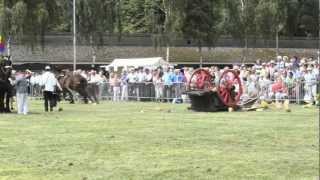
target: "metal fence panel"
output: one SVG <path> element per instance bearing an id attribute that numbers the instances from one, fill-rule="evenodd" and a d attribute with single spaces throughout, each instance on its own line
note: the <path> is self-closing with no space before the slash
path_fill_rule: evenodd
<path id="1" fill-rule="evenodd" d="M 100 100 L 117 101 L 151 101 L 166 102 L 170 101 L 181 102 L 184 100 L 184 102 L 188 100 L 185 94 L 186 90 L 186 83 L 175 83 L 171 85 L 166 85 L 162 83 L 137 83 L 124 85 L 120 86 L 112 86 L 110 83 L 106 82 L 97 85 L 97 95 Z M 271 101 L 275 101 L 283 99 L 287 99 L 291 101 L 289 102 L 300 104 L 306 102 L 316 101 L 318 96 L 320 92 L 320 83 L 314 84 L 308 84 L 303 81 L 297 81 L 291 84 L 283 83 L 283 87 L 279 89 L 275 89 L 276 83 L 271 81 L 267 83 L 259 82 L 244 82 L 243 85 L 244 93 L 241 99 L 246 100 L 256 98 Z M 40 85 L 32 85 L 30 97 L 42 97 L 42 91 Z"/>

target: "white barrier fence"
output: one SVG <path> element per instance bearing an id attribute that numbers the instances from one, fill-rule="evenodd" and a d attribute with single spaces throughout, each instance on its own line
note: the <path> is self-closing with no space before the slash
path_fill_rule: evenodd
<path id="1" fill-rule="evenodd" d="M 99 91 L 97 95 L 100 100 L 125 101 L 170 101 L 174 100 L 180 102 L 186 98 L 185 91 L 186 93 L 186 83 L 174 83 L 170 85 L 161 84 L 161 83 L 156 84 L 150 83 L 139 83 L 129 84 L 118 86 L 112 86 L 110 83 L 106 82 L 105 83 L 97 84 Z M 282 87 L 279 87 L 275 82 L 271 82 L 260 83 L 248 82 L 244 83 L 243 87 L 244 93 L 241 99 L 249 99 L 258 98 L 267 100 L 271 101 L 281 99 L 289 99 L 290 102 L 299 104 L 303 102 L 317 101 L 319 97 L 320 90 L 320 86 L 319 82 L 311 84 L 303 81 L 298 81 L 291 83 L 283 83 Z M 42 91 L 40 86 L 35 85 L 31 87 L 31 97 L 42 97 Z"/>

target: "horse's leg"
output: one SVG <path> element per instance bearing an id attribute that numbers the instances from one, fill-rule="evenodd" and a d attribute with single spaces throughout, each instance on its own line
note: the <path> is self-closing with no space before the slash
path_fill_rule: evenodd
<path id="1" fill-rule="evenodd" d="M 4 93 L 2 92 L 0 92 L 0 113 L 3 113 L 4 111 Z"/>
<path id="2" fill-rule="evenodd" d="M 10 99 L 10 104 L 12 112 L 14 109 L 14 98 L 13 95 Z"/>
<path id="3" fill-rule="evenodd" d="M 67 98 L 67 96 L 68 92 L 64 91 L 63 90 L 62 95 L 64 100 L 68 99 Z"/>
<path id="4" fill-rule="evenodd" d="M 99 86 L 97 85 L 95 85 L 94 92 L 94 96 L 93 97 L 95 101 L 95 103 L 99 104 Z"/>
<path id="5" fill-rule="evenodd" d="M 88 100 L 93 103 L 95 103 L 93 104 L 97 103 L 95 98 L 95 94 L 94 90 L 95 92 L 94 86 L 92 86 L 90 91 L 87 89 L 86 91 Z"/>
<path id="6" fill-rule="evenodd" d="M 88 92 L 88 89 L 86 88 L 79 88 L 78 93 L 79 91 L 79 94 L 83 97 L 85 105 L 86 103 L 87 105 L 89 100 L 90 101 L 92 102 L 92 98 L 91 100 L 90 96 Z"/>
<path id="7" fill-rule="evenodd" d="M 93 102 L 91 98 L 90 97 L 89 93 L 88 93 L 87 89 L 84 89 L 83 91 L 82 89 L 81 96 L 83 96 L 85 104 L 88 104 L 90 102 L 88 101 Z"/>
<path id="8" fill-rule="evenodd" d="M 74 104 L 75 102 L 74 101 L 74 97 L 73 92 L 70 88 L 66 88 L 67 90 L 68 95 L 69 93 L 70 99 L 70 104 Z"/>
<path id="9" fill-rule="evenodd" d="M 89 101 L 95 104 L 99 103 L 98 102 L 95 94 L 95 85 L 93 85 L 90 90 L 90 92 L 87 88 L 85 91 L 86 94 Z"/>
<path id="10" fill-rule="evenodd" d="M 4 109 L 6 113 L 10 113 L 11 112 L 10 107 L 10 95 L 7 91 L 6 93 L 5 96 L 5 109 Z"/>

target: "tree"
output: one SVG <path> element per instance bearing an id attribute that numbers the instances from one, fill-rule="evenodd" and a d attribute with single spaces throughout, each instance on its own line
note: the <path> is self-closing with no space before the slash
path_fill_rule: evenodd
<path id="1" fill-rule="evenodd" d="M 244 47 L 243 60 L 246 60 L 248 52 L 248 40 L 253 37 L 259 36 L 265 38 L 270 38 L 282 36 L 290 36 L 317 37 L 319 27 L 318 18 L 318 0 L 206 0 L 199 0 L 195 1 L 187 0 L 77 0 L 77 25 L 79 34 L 79 38 L 87 41 L 91 39 L 95 45 L 99 45 L 103 44 L 103 36 L 107 33 L 117 33 L 120 41 L 121 33 L 139 33 L 152 34 L 153 40 L 156 47 L 167 46 L 167 57 L 170 57 L 169 51 L 173 40 L 177 36 L 183 36 L 196 41 L 198 46 L 208 45 L 213 46 L 215 41 L 220 34 L 227 35 L 240 40 Z M 35 43 L 40 43 L 44 46 L 44 37 L 47 32 L 72 32 L 72 0 L 0 0 L 0 26 L 1 34 L 7 38 L 11 35 L 14 40 L 24 43 L 32 47 Z"/>
<path id="2" fill-rule="evenodd" d="M 77 24 L 79 35 L 81 38 L 87 41 L 90 39 L 98 45 L 102 45 L 104 41 L 103 37 L 105 33 L 113 33 L 116 27 L 116 23 L 121 21 L 117 21 L 117 6 L 120 1 L 118 0 L 107 0 L 109 1 L 101 0 L 77 0 L 77 10 L 76 14 L 77 20 Z"/>
<path id="3" fill-rule="evenodd" d="M 152 20 L 152 25 L 154 40 L 157 46 L 163 46 L 164 43 L 166 47 L 166 59 L 169 63 L 170 53 L 170 46 L 172 45 L 172 41 L 175 39 L 176 35 L 180 33 L 182 15 L 181 10 L 183 9 L 183 5 L 184 1 L 182 0 L 174 0 L 176 1 L 168 0 L 155 0 L 152 4 L 152 11 L 151 11 L 153 19 Z"/>
<path id="4" fill-rule="evenodd" d="M 257 28 L 260 33 L 263 37 L 268 38 L 275 36 L 276 38 L 276 47 L 277 57 L 279 54 L 279 33 L 284 29 L 287 17 L 287 7 L 286 0 L 267 0 L 263 1 L 260 1 L 256 9 L 256 22 Z"/>
<path id="5" fill-rule="evenodd" d="M 5 0 L 3 4 L 3 11 L 1 11 L 1 19 L 0 23 L 2 34 L 6 37 L 12 36 L 17 41 L 26 43 L 32 47 L 36 43 L 40 41 L 43 46 L 44 44 L 44 38 L 45 34 L 48 30 L 49 24 L 50 22 L 54 22 L 57 16 L 53 15 L 56 13 L 54 6 L 56 5 L 54 1 L 49 1 L 35 0 L 31 1 L 23 0 Z"/>
<path id="6" fill-rule="evenodd" d="M 306 0 L 302 1 L 296 0 L 291 0 L 287 2 L 287 9 L 288 9 L 287 13 L 286 26 L 283 33 L 284 33 L 290 36 L 298 36 L 317 37 L 318 35 L 319 24 L 318 21 L 319 17 L 318 16 L 319 9 L 318 11 L 319 4 L 318 6 L 319 1 L 317 0 Z"/>
<path id="7" fill-rule="evenodd" d="M 123 0 L 121 4 L 122 4 L 122 8 L 121 12 L 122 16 L 121 18 L 123 26 L 123 32 L 128 33 L 144 33 L 151 32 L 152 30 L 152 18 L 151 14 L 153 1 L 151 0 Z"/>
<path id="8" fill-rule="evenodd" d="M 205 44 L 209 47 L 213 47 L 216 41 L 219 36 L 221 29 L 220 22 L 220 16 L 221 14 L 219 6 L 220 5 L 219 1 L 215 0 L 198 0 L 196 1 L 185 1 L 185 6 L 183 10 L 184 17 L 181 30 L 184 36 L 188 39 L 191 38 L 194 42 L 195 40 L 198 47 L 200 56 L 200 66 L 202 66 L 202 48 Z"/>
<path id="9" fill-rule="evenodd" d="M 229 34 L 231 35 L 236 39 L 238 39 L 242 41 L 244 45 L 243 57 L 243 61 L 244 63 L 247 59 L 248 53 L 248 43 L 249 35 L 256 35 L 255 20 L 254 20 L 256 15 L 254 10 L 258 2 L 258 0 L 225 0 L 224 3 L 224 12 L 225 10 L 224 17 L 224 21 L 223 21 L 225 29 L 225 34 Z"/>

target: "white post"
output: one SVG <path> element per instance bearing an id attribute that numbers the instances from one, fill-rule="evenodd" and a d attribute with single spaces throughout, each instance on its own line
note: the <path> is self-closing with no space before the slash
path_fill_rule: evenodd
<path id="1" fill-rule="evenodd" d="M 317 52 L 318 58 L 317 56 L 318 60 L 318 65 L 320 65 L 320 50 L 318 50 Z"/>
<path id="2" fill-rule="evenodd" d="M 93 53 L 92 62 L 92 66 L 91 64 L 92 68 L 95 68 L 96 58 L 95 52 Z"/>
<path id="3" fill-rule="evenodd" d="M 166 61 L 169 62 L 170 62 L 170 49 L 169 45 L 167 45 L 166 52 Z"/>
<path id="4" fill-rule="evenodd" d="M 77 36 L 76 27 L 76 0 L 73 0 L 73 70 L 76 71 L 76 65 L 77 61 L 76 52 L 76 34 Z"/>

